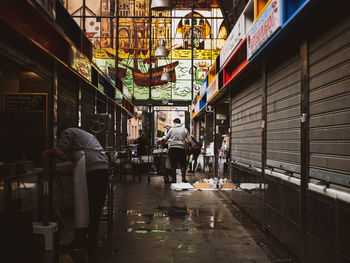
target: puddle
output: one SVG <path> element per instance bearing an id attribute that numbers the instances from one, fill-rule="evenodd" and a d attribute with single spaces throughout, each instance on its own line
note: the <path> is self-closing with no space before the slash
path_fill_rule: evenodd
<path id="1" fill-rule="evenodd" d="M 158 211 L 153 213 L 142 213 L 138 210 L 120 210 L 119 213 L 125 214 L 130 216 L 134 216 L 148 218 L 162 218 L 167 217 L 167 213 L 162 211 Z"/>
<path id="2" fill-rule="evenodd" d="M 195 229 L 199 230 L 210 229 L 227 229 L 225 221 L 226 216 L 222 209 L 212 208 L 188 208 L 185 206 L 177 206 L 173 205 L 169 207 L 162 207 L 160 206 L 153 209 L 159 210 L 152 213 L 143 213 L 139 210 L 120 210 L 120 213 L 134 217 L 129 221 L 129 225 L 133 230 L 129 232 L 146 233 L 154 232 L 155 229 L 151 230 L 144 229 L 142 225 L 148 225 L 155 224 L 151 227 L 164 226 L 175 223 L 176 221 L 175 225 L 179 226 L 180 220 L 184 222 L 183 226 L 186 230 Z M 137 228 L 137 224 L 138 226 L 143 228 Z M 135 231 L 140 230 L 140 232 Z"/>
<path id="3" fill-rule="evenodd" d="M 125 230 L 126 232 L 131 233 L 143 234 L 154 233 L 159 233 L 174 232 L 173 230 L 169 229 L 150 229 L 146 228 L 138 229 L 129 228 Z"/>

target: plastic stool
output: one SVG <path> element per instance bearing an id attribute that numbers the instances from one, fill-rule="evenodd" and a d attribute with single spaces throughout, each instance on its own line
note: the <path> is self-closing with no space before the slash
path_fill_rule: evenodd
<path id="1" fill-rule="evenodd" d="M 58 227 L 57 223 L 53 222 L 49 222 L 49 225 L 47 226 L 43 226 L 41 222 L 34 222 L 33 225 L 33 233 L 36 234 L 40 234 L 44 235 L 45 241 L 45 250 L 53 250 L 54 244 L 53 246 L 54 240 L 54 234 L 57 230 L 58 232 Z"/>

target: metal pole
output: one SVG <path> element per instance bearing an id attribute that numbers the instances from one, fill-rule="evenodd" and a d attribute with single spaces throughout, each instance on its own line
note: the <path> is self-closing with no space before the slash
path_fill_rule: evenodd
<path id="1" fill-rule="evenodd" d="M 117 2 L 115 6 L 116 24 L 116 33 L 115 42 L 116 40 L 115 46 L 116 50 L 115 61 L 115 73 L 116 71 L 115 78 L 115 83 L 116 87 L 120 89 L 122 92 L 122 87 L 118 87 L 119 84 L 122 84 L 122 82 L 119 83 L 119 77 L 118 79 L 119 73 L 119 63 L 118 59 L 119 41 L 119 4 L 119 0 L 117 0 Z"/>
<path id="2" fill-rule="evenodd" d="M 231 179 L 234 184 L 234 173 L 236 169 L 234 168 L 233 167 L 231 162 L 232 160 L 232 138 L 233 140 L 232 131 L 232 117 L 233 119 L 232 110 L 232 104 L 233 90 L 229 85 L 229 90 L 228 94 L 229 98 L 229 121 L 228 119 L 229 126 L 229 143 L 228 147 L 229 151 L 229 158 L 228 156 L 229 162 L 229 176 Z M 218 79 L 218 83 L 220 83 L 219 79 L 220 77 L 220 75 L 223 76 L 222 74 L 219 73 Z M 232 167 L 232 171 L 231 169 Z"/>
<path id="3" fill-rule="evenodd" d="M 193 20 L 194 4 L 194 0 L 192 0 L 191 13 L 192 11 L 191 20 L 191 40 L 190 38 L 191 44 L 191 101 L 193 101 L 193 96 L 194 96 L 193 92 L 194 86 L 194 65 L 193 61 L 194 57 L 194 49 L 193 30 L 193 24 L 194 18 Z"/>
<path id="4" fill-rule="evenodd" d="M 218 157 L 217 159 L 218 153 L 218 148 L 217 137 L 219 133 L 220 132 L 216 132 L 217 120 L 216 116 L 217 112 L 217 106 L 216 108 L 213 104 L 213 129 L 212 133 L 214 145 L 214 149 L 213 166 L 213 177 L 218 177 Z"/>
<path id="5" fill-rule="evenodd" d="M 262 114 L 261 127 L 262 147 L 261 158 L 262 166 L 262 170 L 260 180 L 260 194 L 264 197 L 263 193 L 264 189 L 261 189 L 263 181 L 265 178 L 265 172 L 267 156 L 267 104 L 267 83 L 266 70 L 266 66 L 265 61 L 263 61 L 262 68 L 261 82 L 262 88 L 261 86 L 262 98 Z"/>
<path id="6" fill-rule="evenodd" d="M 149 90 L 149 94 L 148 113 L 148 130 L 149 142 L 148 144 L 149 146 L 147 150 L 148 160 L 148 165 L 147 163 L 148 169 L 148 180 L 150 183 L 150 169 L 149 164 L 150 156 L 150 148 L 151 150 L 153 132 L 151 131 L 152 117 L 151 111 L 152 109 L 152 88 L 151 84 L 152 74 L 152 18 L 151 1 L 149 1 L 149 63 Z"/>
<path id="7" fill-rule="evenodd" d="M 309 178 L 309 114 L 309 84 L 308 79 L 309 75 L 308 68 L 308 44 L 305 39 L 301 44 L 300 48 L 301 68 L 301 150 L 301 173 L 300 196 L 300 215 L 301 237 L 302 248 L 301 263 L 307 263 L 307 250 L 308 252 L 307 243 L 307 194 Z"/>
<path id="8" fill-rule="evenodd" d="M 44 167 L 43 171 L 42 192 L 42 224 L 43 226 L 47 226 L 49 225 L 50 215 L 50 207 L 49 186 L 51 169 L 50 164 L 50 159 L 51 159 L 49 155 L 45 154 L 44 156 L 43 154 L 43 161 Z"/>
<path id="9" fill-rule="evenodd" d="M 54 64 L 53 70 L 53 74 L 51 86 L 51 93 L 49 99 L 49 107 L 47 107 L 47 112 L 48 115 L 45 121 L 50 122 L 45 126 L 49 128 L 47 136 L 48 138 L 48 143 L 47 147 L 48 149 L 52 149 L 57 143 L 57 114 L 58 86 L 58 72 L 57 61 L 55 61 Z M 50 215 L 52 215 L 53 207 L 53 184 L 52 179 L 53 178 L 49 177 L 49 207 Z M 54 167 L 55 166 L 53 158 L 50 158 L 50 168 Z"/>
<path id="10" fill-rule="evenodd" d="M 83 28 L 83 32 L 86 32 L 86 27 L 85 23 L 86 21 L 85 22 L 86 18 L 86 0 L 83 0 L 83 19 L 82 23 L 83 27 L 81 28 Z"/>
<path id="11" fill-rule="evenodd" d="M 152 98 L 151 83 L 152 73 L 151 68 L 152 70 L 152 16 L 151 5 L 151 1 L 149 1 L 149 63 L 150 61 L 149 66 L 149 102 Z"/>

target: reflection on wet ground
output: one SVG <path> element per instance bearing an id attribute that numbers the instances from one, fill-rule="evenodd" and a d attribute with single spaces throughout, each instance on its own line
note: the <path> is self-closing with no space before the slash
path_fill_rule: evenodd
<path id="1" fill-rule="evenodd" d="M 187 231 L 194 231 L 200 229 L 225 229 L 225 219 L 223 215 L 219 209 L 213 208 L 214 209 L 196 208 L 194 209 L 182 207 L 170 206 L 167 210 L 158 207 L 159 211 L 155 212 L 152 214 L 143 214 L 138 211 L 132 210 L 124 210 L 119 213 L 125 214 L 129 216 L 129 228 L 126 229 L 127 232 L 144 233 L 146 232 L 140 230 L 146 230 L 147 233 L 164 232 Z M 161 225 L 171 225 L 169 222 L 177 219 L 184 223 L 184 227 L 181 229 L 173 229 L 169 228 L 165 229 L 159 229 L 158 227 Z M 155 225 L 157 229 L 151 229 L 147 227 L 150 225 Z"/>
<path id="2" fill-rule="evenodd" d="M 145 176 L 141 181 L 132 180 L 132 176 L 124 182 L 120 182 L 115 193 L 115 217 L 113 239 L 109 241 L 102 236 L 106 231 L 106 224 L 102 224 L 100 232 L 101 248 L 97 255 L 91 256 L 89 262 L 101 262 L 105 263 L 124 262 L 222 262 L 256 262 L 260 263 L 271 262 L 261 248 L 236 219 L 227 207 L 227 202 L 219 199 L 217 193 L 210 191 L 171 191 L 168 186 L 164 185 L 162 177 L 156 176 L 151 178 L 150 184 Z M 76 257 L 70 261 L 60 261 L 65 263 L 70 262 L 86 262 L 81 258 Z"/>

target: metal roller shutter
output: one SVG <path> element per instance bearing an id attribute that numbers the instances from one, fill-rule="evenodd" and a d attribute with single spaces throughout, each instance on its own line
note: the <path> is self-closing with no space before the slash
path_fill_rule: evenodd
<path id="1" fill-rule="evenodd" d="M 89 117 L 90 114 L 94 113 L 94 106 L 95 102 L 94 97 L 94 92 L 95 92 L 93 87 L 87 85 L 83 85 L 81 89 L 81 126 L 83 130 L 89 131 L 88 123 Z"/>
<path id="2" fill-rule="evenodd" d="M 261 130 L 262 108 L 261 81 L 259 77 L 251 78 L 250 79 L 240 84 L 239 84 L 243 89 L 232 97 L 231 109 L 232 113 L 231 127 L 231 156 L 232 160 L 239 161 L 261 167 L 261 155 L 262 143 Z"/>
<path id="3" fill-rule="evenodd" d="M 267 68 L 267 132 L 267 165 L 295 172 L 300 172 L 300 96 L 301 91 L 300 70 L 300 59 L 299 50 L 296 49 L 287 54 L 275 56 L 275 57 L 266 62 Z"/>
<path id="4" fill-rule="evenodd" d="M 122 128 L 121 121 L 121 112 L 120 108 L 117 107 L 116 110 L 116 149 L 119 150 L 121 149 L 121 133 L 122 135 L 121 126 Z"/>
<path id="5" fill-rule="evenodd" d="M 195 137 L 198 142 L 200 139 L 199 135 L 200 133 L 200 122 L 199 120 L 195 120 L 195 130 L 194 134 L 195 132 Z"/>
<path id="6" fill-rule="evenodd" d="M 106 102 L 107 98 L 103 95 L 101 93 L 97 92 L 97 98 L 96 107 L 97 113 L 106 113 L 107 111 L 107 106 Z M 97 137 L 103 148 L 104 147 L 105 149 L 106 143 L 106 133 L 104 132 L 101 133 L 97 134 L 96 138 Z"/>
<path id="7" fill-rule="evenodd" d="M 58 91 L 57 110 L 58 134 L 65 128 L 74 127 L 78 127 L 78 87 L 77 83 L 66 83 L 59 79 Z"/>
<path id="8" fill-rule="evenodd" d="M 343 185 L 350 186 L 350 18 L 348 15 L 335 27 L 328 29 L 310 42 L 309 49 L 309 78 L 310 100 L 310 124 L 309 128 L 310 144 L 310 176 Z"/>
<path id="9" fill-rule="evenodd" d="M 122 127 L 121 132 L 122 132 L 121 137 L 121 144 L 122 148 L 127 146 L 127 141 L 128 137 L 127 130 L 127 113 L 124 111 L 122 111 L 121 114 L 121 123 Z"/>
<path id="10" fill-rule="evenodd" d="M 108 113 L 110 114 L 111 118 L 109 123 L 108 140 L 108 146 L 115 148 L 115 131 L 114 127 L 115 123 L 115 103 L 111 101 L 109 101 L 108 104 Z"/>

